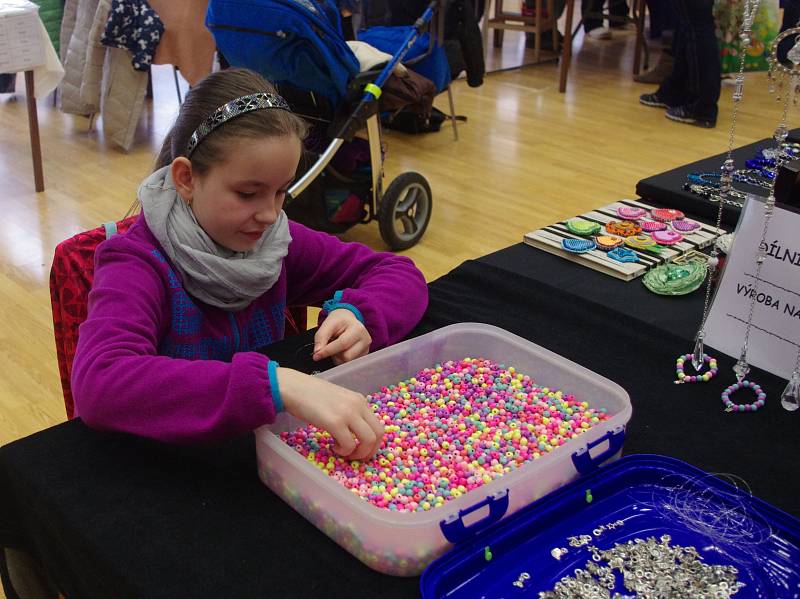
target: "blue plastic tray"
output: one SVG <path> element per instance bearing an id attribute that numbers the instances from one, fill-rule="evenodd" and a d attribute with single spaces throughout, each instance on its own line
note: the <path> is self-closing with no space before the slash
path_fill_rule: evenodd
<path id="1" fill-rule="evenodd" d="M 622 519 L 624 525 L 603 532 L 592 542 L 601 551 L 632 539 L 668 534 L 672 537 L 671 545 L 694 546 L 705 563 L 737 566 L 738 580 L 746 585 L 735 595 L 736 599 L 753 597 L 783 599 L 800 597 L 800 521 L 763 501 L 714 476 L 678 460 L 661 456 L 633 454 L 573 482 L 525 508 L 501 523 L 458 545 L 427 568 L 420 581 L 423 599 L 493 599 L 538 596 L 539 591 L 552 590 L 562 576 L 571 576 L 576 568 L 583 568 L 591 555 L 587 549 L 570 547 L 567 537 L 591 534 L 601 525 Z M 553 548 L 567 548 L 568 552 L 558 560 L 551 555 Z M 617 574 L 617 592 L 628 594 Z M 528 574 L 521 588 L 515 585 L 523 572 Z M 592 502 L 587 502 L 587 490 L 591 491 Z M 487 561 L 487 546 L 492 557 Z"/>

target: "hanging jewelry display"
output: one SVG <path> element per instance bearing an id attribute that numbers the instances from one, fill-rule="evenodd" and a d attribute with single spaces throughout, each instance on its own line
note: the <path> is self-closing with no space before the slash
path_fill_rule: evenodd
<path id="1" fill-rule="evenodd" d="M 744 339 L 739 358 L 733 368 L 738 383 L 723 392 L 723 401 L 726 406 L 726 411 L 753 411 L 763 405 L 766 396 L 756 384 L 745 379 L 751 368 L 747 360 L 748 347 L 757 295 L 761 280 L 761 271 L 767 255 L 767 247 L 766 240 L 775 205 L 775 178 L 773 178 L 764 206 L 762 235 L 758 245 L 752 293 L 745 328 Z M 790 100 L 796 105 L 800 91 L 800 39 L 796 39 L 795 44 L 787 55 L 793 66 L 788 67 L 777 61 L 777 46 L 783 38 L 800 35 L 800 28 L 796 27 L 785 31 L 774 39 L 770 57 L 770 89 L 777 91 L 778 100 L 783 102 L 783 107 L 781 120 L 773 136 L 778 145 L 774 154 L 776 174 L 786 159 L 786 155 L 780 150 L 788 135 L 787 117 Z M 731 392 L 743 388 L 750 388 L 757 396 L 757 400 L 754 404 L 739 406 L 731 403 L 728 397 Z M 793 391 L 790 379 L 789 392 Z"/>
<path id="2" fill-rule="evenodd" d="M 732 189 L 734 162 L 732 156 L 738 111 L 743 95 L 745 58 L 751 39 L 752 25 L 761 0 L 745 0 L 743 9 L 744 13 L 740 34 L 741 43 L 739 71 L 735 79 L 735 86 L 732 96 L 734 104 L 729 132 L 726 158 L 721 168 L 720 184 L 718 190 L 719 198 L 716 222 L 716 231 L 720 232 L 724 205 L 729 202 L 728 197 Z M 706 286 L 703 311 L 699 328 L 695 340 L 695 344 L 691 356 L 691 363 L 697 373 L 701 371 L 707 362 L 704 347 L 705 327 L 709 311 L 712 287 L 712 276 L 719 262 L 717 247 L 713 245 L 707 267 L 709 273 Z"/>

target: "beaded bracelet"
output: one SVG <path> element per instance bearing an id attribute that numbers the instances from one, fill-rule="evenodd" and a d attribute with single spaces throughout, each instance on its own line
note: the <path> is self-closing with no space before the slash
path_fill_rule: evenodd
<path id="1" fill-rule="evenodd" d="M 765 405 L 766 395 L 758 384 L 747 380 L 743 380 L 728 387 L 722 392 L 721 397 L 726 412 L 754 412 Z M 730 395 L 741 389 L 750 388 L 756 396 L 756 401 L 750 404 L 734 404 L 730 399 Z"/>
<path id="2" fill-rule="evenodd" d="M 687 175 L 687 181 L 690 183 L 705 185 L 717 188 L 720 186 L 721 173 L 706 173 L 694 172 Z"/>
<path id="3" fill-rule="evenodd" d="M 707 382 L 717 374 L 718 370 L 717 360 L 707 354 L 703 354 L 703 358 L 704 362 L 708 363 L 709 369 L 706 373 L 694 375 L 686 375 L 684 371 L 684 365 L 687 360 L 691 362 L 692 354 L 690 353 L 678 357 L 676 363 L 676 371 L 677 379 L 673 384 L 679 384 L 701 382 Z"/>

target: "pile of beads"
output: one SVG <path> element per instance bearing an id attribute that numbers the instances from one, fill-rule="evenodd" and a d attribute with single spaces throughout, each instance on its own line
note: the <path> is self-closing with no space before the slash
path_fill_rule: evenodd
<path id="1" fill-rule="evenodd" d="M 376 456 L 368 462 L 348 461 L 333 453 L 333 439 L 327 432 L 308 426 L 292 432 L 281 433 L 282 440 L 353 492 L 378 507 L 405 512 L 431 510 L 557 448 L 608 418 L 604 407 L 598 410 L 564 392 L 537 385 L 531 377 L 491 361 L 478 358 L 465 358 L 424 369 L 412 377 L 368 396 L 374 412 L 385 426 L 384 440 Z"/>

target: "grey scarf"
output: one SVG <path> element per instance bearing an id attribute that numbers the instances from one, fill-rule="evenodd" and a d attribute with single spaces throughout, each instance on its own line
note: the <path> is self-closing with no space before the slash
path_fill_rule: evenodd
<path id="1" fill-rule="evenodd" d="M 183 285 L 187 292 L 204 303 L 230 311 L 242 310 L 272 287 L 279 277 L 291 238 L 286 214 L 282 211 L 277 220 L 263 235 L 254 249 L 247 252 L 235 252 L 219 245 L 210 238 L 198 223 L 192 210 L 176 191 L 169 165 L 156 171 L 143 182 L 137 193 L 148 225 L 181 276 Z"/>

